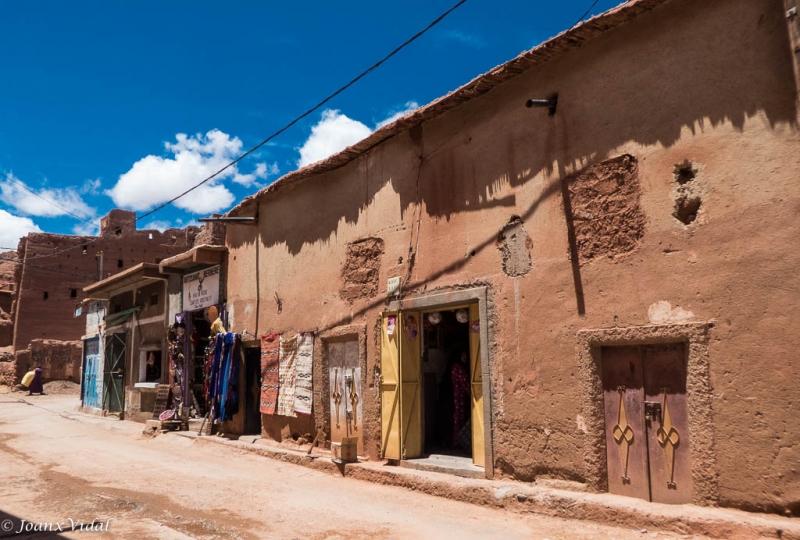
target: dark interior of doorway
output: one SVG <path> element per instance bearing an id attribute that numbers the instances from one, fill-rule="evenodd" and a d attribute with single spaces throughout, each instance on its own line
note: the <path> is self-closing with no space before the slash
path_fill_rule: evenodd
<path id="1" fill-rule="evenodd" d="M 205 318 L 203 309 L 191 314 L 192 318 L 192 333 L 190 337 L 190 345 L 192 352 L 189 377 L 189 383 L 191 391 L 197 404 L 198 412 L 204 415 L 205 411 L 205 400 L 203 388 L 205 363 L 205 350 L 209 343 L 210 329 L 210 324 Z"/>
<path id="2" fill-rule="evenodd" d="M 260 357 L 261 353 L 260 348 L 245 348 L 245 407 L 244 430 L 244 435 L 261 435 L 261 428 L 260 397 L 261 375 Z"/>
<path id="3" fill-rule="evenodd" d="M 429 313 L 423 314 L 424 335 L 422 360 L 423 390 L 424 450 L 426 454 L 441 454 L 466 457 L 472 457 L 472 440 L 470 418 L 471 407 L 470 394 L 470 372 L 469 359 L 470 349 L 468 321 L 459 322 L 456 316 L 457 310 L 444 310 L 438 312 L 442 319 L 435 325 L 436 316 Z"/>

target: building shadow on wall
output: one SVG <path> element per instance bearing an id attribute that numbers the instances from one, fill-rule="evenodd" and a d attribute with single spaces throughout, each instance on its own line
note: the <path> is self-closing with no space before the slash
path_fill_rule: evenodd
<path id="1" fill-rule="evenodd" d="M 624 144 L 673 146 L 688 129 L 691 133 L 728 123 L 741 132 L 747 120 L 761 116 L 771 130 L 780 125 L 796 125 L 796 89 L 790 43 L 780 0 L 768 0 L 769 4 L 737 0 L 733 16 L 725 17 L 716 2 L 681 2 L 680 24 L 666 24 L 659 9 L 502 84 L 487 93 L 372 148 L 347 165 L 276 190 L 264 201 L 259 229 L 263 246 L 286 245 L 290 254 L 298 254 L 305 244 L 329 243 L 343 223 L 357 224 L 387 185 L 399 199 L 396 209 L 400 220 L 423 204 L 427 216 L 436 219 L 498 207 L 517 208 L 515 194 L 501 194 L 539 178 L 563 180 L 567 175 L 608 157 Z M 544 80 L 558 81 L 559 108 L 552 118 L 543 111 L 524 108 L 527 88 L 542 86 Z M 228 239 L 234 247 L 256 241 L 251 228 L 239 227 Z M 437 148 L 425 147 L 426 133 L 436 133 Z"/>

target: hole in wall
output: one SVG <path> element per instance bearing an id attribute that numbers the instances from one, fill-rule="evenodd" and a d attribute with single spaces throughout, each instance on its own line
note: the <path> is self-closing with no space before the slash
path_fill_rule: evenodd
<path id="1" fill-rule="evenodd" d="M 681 198 L 676 201 L 676 206 L 674 214 L 673 212 L 674 217 L 682 223 L 686 225 L 690 224 L 695 221 L 702 204 L 702 200 L 698 197 L 696 198 Z"/>
<path id="2" fill-rule="evenodd" d="M 675 201 L 673 216 L 684 225 L 688 225 L 695 222 L 701 209 L 703 202 L 703 183 L 698 178 L 699 166 L 686 158 L 682 163 L 676 164 L 673 169 L 674 185 L 673 193 Z"/>

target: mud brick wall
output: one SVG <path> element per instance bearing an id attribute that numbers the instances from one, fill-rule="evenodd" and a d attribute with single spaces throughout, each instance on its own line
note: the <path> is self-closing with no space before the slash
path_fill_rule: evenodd
<path id="1" fill-rule="evenodd" d="M 204 243 L 224 241 L 224 226 L 217 224 L 207 229 L 191 226 L 184 229 L 169 229 L 163 232 L 155 230 L 136 230 L 132 222 L 136 218 L 133 212 L 113 210 L 101 222 L 100 236 L 75 236 L 40 233 L 30 234 L 20 241 L 19 258 L 27 264 L 17 265 L 19 287 L 13 316 L 14 324 L 13 346 L 16 351 L 25 350 L 34 339 L 70 341 L 80 339 L 86 329 L 84 316 L 75 317 L 76 308 L 83 298 L 83 288 L 97 281 L 100 268 L 100 253 L 104 254 L 102 276 L 107 277 L 128 269 L 142 262 L 156 263 L 192 248 L 198 239 Z"/>
<path id="2" fill-rule="evenodd" d="M 33 340 L 28 349 L 16 353 L 16 382 L 18 382 L 25 373 L 38 365 L 43 368 L 43 381 L 58 380 L 69 380 L 77 383 L 80 382 L 80 375 L 82 355 L 82 341 Z"/>

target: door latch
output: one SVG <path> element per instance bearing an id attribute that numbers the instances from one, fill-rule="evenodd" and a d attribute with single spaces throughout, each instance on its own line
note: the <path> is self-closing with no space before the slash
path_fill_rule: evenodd
<path id="1" fill-rule="evenodd" d="M 662 421 L 662 406 L 660 402 L 650 401 L 644 401 L 645 417 L 646 421 L 651 421 L 655 418 L 660 424 Z"/>

